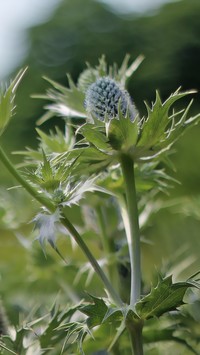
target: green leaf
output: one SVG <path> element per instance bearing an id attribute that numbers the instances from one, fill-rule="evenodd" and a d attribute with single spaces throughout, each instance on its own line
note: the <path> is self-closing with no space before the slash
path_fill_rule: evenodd
<path id="1" fill-rule="evenodd" d="M 62 154 L 58 157 L 56 159 L 57 162 L 61 161 L 66 163 L 70 161 L 70 160 L 77 159 L 76 162 L 76 170 L 74 170 L 74 174 L 76 173 L 79 178 L 81 174 L 86 176 L 94 173 L 97 174 L 104 169 L 110 164 L 113 159 L 113 157 L 100 150 L 95 147 L 91 146 L 92 147 L 87 147 L 75 148 L 72 150 L 66 153 Z"/>
<path id="2" fill-rule="evenodd" d="M 134 147 L 136 143 L 138 135 L 138 128 L 137 119 L 135 119 L 132 123 L 129 117 L 124 117 L 119 111 L 119 119 L 112 119 L 108 124 L 107 133 L 110 145 L 116 150 L 124 151 L 128 151 L 130 149 L 134 149 Z"/>
<path id="3" fill-rule="evenodd" d="M 58 344 L 59 344 L 65 339 L 66 335 L 65 327 L 64 326 L 78 310 L 81 304 L 81 302 L 77 304 L 72 306 L 70 305 L 68 310 L 66 311 L 60 310 L 56 302 L 55 302 L 52 307 L 50 311 L 47 325 L 42 333 L 39 337 L 40 344 L 45 354 L 46 353 L 48 353 L 48 349 L 45 353 L 44 349 L 46 348 L 55 347 L 57 343 Z"/>
<path id="4" fill-rule="evenodd" d="M 16 91 L 19 84 L 27 69 L 27 68 L 20 70 L 14 79 L 6 90 L 1 92 L 0 95 L 0 135 L 3 133 L 9 122 L 14 113 L 15 105 L 14 101 L 15 99 Z"/>
<path id="5" fill-rule="evenodd" d="M 195 346 L 191 346 L 199 341 L 195 334 L 194 336 L 193 330 L 190 325 L 187 324 L 189 318 L 190 318 L 188 314 L 183 314 L 179 311 L 172 317 L 170 314 L 165 317 L 161 317 L 163 318 L 158 320 L 156 319 L 152 319 L 145 323 L 143 330 L 143 340 L 145 344 L 149 344 L 153 343 L 159 345 L 160 342 L 164 342 L 169 341 L 174 342 L 181 344 L 193 353 L 197 355 L 200 353 L 195 350 Z M 192 321 L 196 324 L 195 320 Z"/>
<path id="6" fill-rule="evenodd" d="M 93 145 L 98 149 L 103 151 L 107 151 L 107 153 L 110 149 L 110 147 L 108 143 L 108 139 L 105 134 L 106 133 L 101 132 L 99 128 L 94 124 L 86 123 L 78 129 L 77 133 L 81 133 L 86 139 L 86 143 L 87 142 Z"/>
<path id="7" fill-rule="evenodd" d="M 55 152 L 58 153 L 62 153 L 67 151 L 73 147 L 74 141 L 74 137 L 72 134 L 70 127 L 66 127 L 66 131 L 64 136 L 63 132 L 57 127 L 55 127 L 55 132 L 54 134 L 51 130 L 49 135 L 37 128 L 36 130 L 40 137 L 41 145 L 42 148 L 49 153 Z"/>
<path id="8" fill-rule="evenodd" d="M 179 89 L 174 93 L 163 103 L 162 103 L 158 92 L 156 92 L 156 98 L 155 102 L 151 108 L 146 104 L 148 115 L 147 120 L 145 118 L 141 124 L 141 128 L 140 137 L 137 143 L 137 148 L 135 154 L 135 158 L 142 158 L 149 159 L 156 156 L 169 148 L 181 135 L 185 129 L 187 127 L 198 122 L 200 115 L 195 116 L 190 118 L 186 120 L 188 113 L 190 106 L 191 108 L 192 100 L 187 108 L 177 112 L 173 111 L 171 114 L 170 111 L 173 104 L 178 100 L 190 94 L 196 93 L 194 91 L 190 91 L 181 93 Z"/>
<path id="9" fill-rule="evenodd" d="M 150 294 L 144 297 L 138 302 L 137 302 L 135 307 L 138 315 L 143 319 L 148 319 L 152 317 L 158 317 L 167 312 L 174 310 L 178 307 L 184 304 L 183 300 L 186 290 L 190 287 L 196 287 L 190 281 L 174 283 L 172 283 L 172 275 L 161 280 L 156 287 L 151 290 Z"/>
<path id="10" fill-rule="evenodd" d="M 69 88 L 65 87 L 54 81 L 50 79 L 45 77 L 45 78 L 54 88 L 47 91 L 46 95 L 34 95 L 31 97 L 45 99 L 53 102 L 53 104 L 50 104 L 44 107 L 54 114 L 65 117 L 86 117 L 84 106 L 84 100 L 85 96 L 83 92 L 79 90 L 73 82 L 70 76 L 68 75 Z M 53 117 L 48 115 L 47 115 L 46 119 Z M 44 116 L 42 119 L 42 124 L 44 121 Z"/>
<path id="11" fill-rule="evenodd" d="M 65 331 L 67 335 L 66 334 L 65 340 L 61 354 L 63 353 L 66 343 L 75 344 L 78 346 L 79 352 L 81 355 L 85 355 L 85 353 L 83 349 L 83 342 L 86 336 L 86 335 L 90 335 L 92 337 L 90 330 L 85 322 L 71 322 L 63 325 L 62 327 Z"/>
<path id="12" fill-rule="evenodd" d="M 90 296 L 94 303 L 93 304 L 89 304 L 80 308 L 80 311 L 88 316 L 87 323 L 89 327 L 93 327 L 101 324 L 105 316 L 108 309 L 108 308 L 103 299 L 102 298 L 98 298 L 94 296 L 90 295 Z"/>

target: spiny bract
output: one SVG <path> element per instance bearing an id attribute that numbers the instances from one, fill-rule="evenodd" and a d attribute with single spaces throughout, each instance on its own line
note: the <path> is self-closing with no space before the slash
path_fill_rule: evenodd
<path id="1" fill-rule="evenodd" d="M 85 104 L 86 109 L 88 113 L 100 120 L 104 121 L 106 116 L 110 119 L 116 118 L 118 116 L 118 112 L 119 108 L 124 116 L 128 115 L 133 122 L 137 114 L 136 110 L 129 95 L 127 91 L 122 88 L 116 81 L 108 77 L 103 77 L 96 80 L 97 81 L 90 85 L 86 93 Z M 120 101 L 120 107 L 118 106 Z"/>

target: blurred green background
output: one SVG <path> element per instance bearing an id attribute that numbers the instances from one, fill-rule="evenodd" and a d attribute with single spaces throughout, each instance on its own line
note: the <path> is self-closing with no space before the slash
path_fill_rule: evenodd
<path id="1" fill-rule="evenodd" d="M 155 89 L 159 90 L 163 100 L 180 86 L 183 90 L 192 89 L 200 90 L 200 74 L 199 70 L 200 56 L 200 0 L 185 0 L 168 3 L 158 8 L 148 9 L 144 12 L 130 11 L 124 12 L 116 11 L 115 8 L 94 0 L 58 1 L 54 1 L 50 11 L 46 2 L 47 16 L 37 24 L 26 30 L 27 49 L 23 59 L 19 59 L 12 73 L 6 73 L 5 78 L 13 76 L 18 69 L 28 65 L 29 69 L 18 91 L 16 115 L 3 138 L 3 145 L 8 152 L 24 149 L 25 146 L 36 147 L 38 142 L 35 127 L 36 121 L 44 112 L 44 101 L 30 98 L 33 93 L 43 93 L 49 85 L 42 79 L 44 75 L 67 86 L 66 73 L 70 73 L 75 81 L 80 73 L 85 67 L 85 62 L 96 65 L 100 56 L 104 53 L 109 64 L 115 62 L 120 65 L 126 53 L 130 53 L 132 61 L 142 53 L 146 58 L 129 83 L 128 89 L 142 116 L 145 112 L 144 100 L 150 102 L 155 99 Z M 178 277 L 187 277 L 200 268 L 200 125 L 191 129 L 175 145 L 175 153 L 172 158 L 176 171 L 169 172 L 182 183 L 177 184 L 169 192 L 169 196 L 162 197 L 169 207 L 161 210 L 151 218 L 151 223 L 145 231 L 145 238 L 151 239 L 152 245 L 143 244 L 143 265 L 144 279 L 149 282 L 156 270 L 165 264 L 173 265 L 179 263 Z M 17 310 L 10 317 L 17 317 L 19 307 L 28 308 L 37 301 L 46 300 L 47 292 L 51 302 L 60 288 L 69 295 L 71 290 L 65 291 L 64 281 L 66 276 L 64 267 L 60 269 L 60 262 L 51 250 L 46 260 L 37 244 L 16 236 L 16 232 L 9 231 L 7 227 L 15 222 L 16 229 L 28 236 L 33 226 L 25 224 L 34 216 L 35 205 L 33 206 L 29 197 L 11 190 L 11 202 L 4 193 L 6 188 L 14 185 L 8 174 L 0 165 L 1 196 L 0 205 L 1 228 L 0 233 L 0 293 L 5 303 L 15 305 Z M 63 128 L 64 124 L 60 118 L 54 118 L 43 125 L 42 129 L 47 132 L 56 125 Z M 198 92 L 194 97 L 194 102 L 191 113 L 195 114 L 200 111 L 200 97 Z M 71 284 L 76 272 L 73 268 L 67 272 L 68 283 Z M 65 241 L 60 241 L 67 255 L 72 253 L 71 245 L 66 246 Z M 12 214 L 5 213 L 6 205 L 12 205 Z M 81 254 L 76 249 L 74 259 L 82 260 Z M 13 162 L 19 163 L 20 158 L 12 155 Z M 34 291 L 34 297 L 29 298 L 31 290 Z M 78 215 L 71 210 L 72 218 Z M 188 101 L 182 100 L 182 106 L 186 105 Z"/>

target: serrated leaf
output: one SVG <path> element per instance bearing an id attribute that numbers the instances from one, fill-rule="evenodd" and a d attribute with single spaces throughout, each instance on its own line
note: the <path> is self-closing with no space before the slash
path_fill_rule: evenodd
<path id="1" fill-rule="evenodd" d="M 76 148 L 74 149 L 69 152 L 64 154 L 57 158 L 56 159 L 57 162 L 62 161 L 68 161 L 72 159 L 77 159 L 76 169 L 77 170 L 73 172 L 80 176 L 81 174 L 84 175 L 90 175 L 94 173 L 96 174 L 104 169 L 110 164 L 113 159 L 113 157 L 100 150 L 95 147 L 90 146 L 92 147 Z"/>
<path id="2" fill-rule="evenodd" d="M 80 311 L 88 316 L 87 323 L 89 327 L 93 327 L 97 325 L 100 325 L 102 322 L 108 309 L 108 308 L 103 299 L 102 298 L 98 298 L 94 296 L 90 295 L 90 296 L 94 303 L 93 304 L 89 304 L 80 308 Z"/>
<path id="3" fill-rule="evenodd" d="M 155 102 L 151 108 L 146 104 L 148 115 L 147 119 L 143 120 L 141 127 L 140 137 L 137 144 L 137 150 L 135 154 L 136 157 L 141 157 L 146 159 L 150 159 L 156 156 L 169 148 L 181 135 L 185 129 L 187 127 L 191 124 L 195 124 L 200 119 L 200 115 L 198 115 L 187 120 L 186 120 L 189 109 L 192 103 L 192 100 L 187 108 L 177 113 L 173 112 L 170 116 L 170 110 L 173 104 L 178 100 L 190 94 L 195 93 L 195 91 L 182 92 L 182 93 L 178 90 L 174 93 L 163 103 L 162 102 L 158 92 L 156 92 L 156 98 Z M 176 119 L 181 116 L 178 121 Z"/>
<path id="4" fill-rule="evenodd" d="M 54 88 L 47 91 L 46 95 L 32 95 L 32 97 L 45 99 L 53 102 L 53 103 L 45 106 L 45 108 L 54 114 L 64 117 L 81 117 L 85 118 L 86 116 L 84 105 L 84 100 L 85 96 L 83 92 L 76 87 L 72 80 L 70 76 L 68 75 L 69 88 L 65 87 L 54 81 L 50 79 L 45 77 L 44 79 L 48 81 Z M 52 117 L 52 115 L 47 114 L 47 116 L 44 116 L 39 120 L 39 124 L 43 123 L 43 122 Z"/>
<path id="5" fill-rule="evenodd" d="M 127 151 L 132 148 L 133 150 L 136 143 L 138 135 L 138 127 L 136 118 L 132 123 L 129 117 L 125 118 L 119 112 L 119 119 L 113 119 L 109 121 L 107 132 L 110 145 L 116 150 L 120 150 Z"/>
<path id="6" fill-rule="evenodd" d="M 76 86 L 73 82 L 70 76 L 68 74 L 69 89 L 61 85 L 50 79 L 46 78 L 45 79 L 58 91 L 49 91 L 49 96 L 47 93 L 47 96 L 58 104 L 63 105 L 63 107 L 61 106 L 57 106 L 57 110 L 56 111 L 62 115 L 67 116 L 77 116 L 85 117 L 84 100 L 84 93 L 81 92 Z M 55 110 L 56 106 L 57 105 L 52 105 L 50 109 Z"/>
<path id="7" fill-rule="evenodd" d="M 42 333 L 39 337 L 40 344 L 42 349 L 53 347 L 57 344 L 61 342 L 66 336 L 65 327 L 66 322 L 70 320 L 70 319 L 73 315 L 79 308 L 82 303 L 83 302 L 79 302 L 79 303 L 73 306 L 69 305 L 71 306 L 65 311 L 61 311 L 58 306 L 57 303 L 54 303 L 50 311 L 49 316 L 50 314 L 50 319 L 49 319 L 46 327 Z"/>
<path id="8" fill-rule="evenodd" d="M 83 342 L 86 336 L 87 335 L 88 335 L 92 336 L 91 332 L 86 323 L 85 322 L 79 323 L 81 322 L 70 322 L 72 323 L 68 323 L 64 324 L 62 328 L 64 329 L 67 335 L 66 334 L 65 340 L 61 354 L 63 353 L 66 343 L 77 344 L 79 351 L 81 355 L 85 355 L 83 348 Z"/>
<path id="9" fill-rule="evenodd" d="M 41 169 L 42 177 L 44 180 L 45 181 L 53 180 L 53 172 L 51 167 L 50 162 L 47 158 L 44 152 L 43 153 L 43 163 Z"/>
<path id="10" fill-rule="evenodd" d="M 16 76 L 9 86 L 5 91 L 4 93 L 3 89 L 0 94 L 0 135 L 3 133 L 9 122 L 14 113 L 15 104 L 14 103 L 15 96 L 17 88 L 19 84 L 27 69 L 26 67 L 25 69 L 21 69 Z"/>
<path id="11" fill-rule="evenodd" d="M 155 144 L 161 139 L 162 139 L 164 134 L 165 130 L 169 123 L 169 117 L 168 115 L 170 107 L 178 100 L 189 94 L 194 93 L 193 91 L 181 93 L 178 90 L 174 93 L 163 103 L 157 90 L 156 94 L 156 98 L 155 102 L 151 108 L 146 104 L 148 115 L 146 120 L 143 125 L 140 139 L 137 146 L 146 146 L 151 147 Z"/>
<path id="12" fill-rule="evenodd" d="M 55 127 L 55 132 L 54 134 L 51 130 L 49 135 L 45 133 L 41 130 L 37 128 L 36 130 L 40 138 L 42 148 L 43 148 L 50 153 L 54 152 L 58 153 L 62 153 L 67 151 L 72 148 L 72 147 L 74 143 L 74 137 L 71 132 L 70 127 L 66 127 L 66 131 L 64 136 L 63 132 L 57 127 Z"/>
<path id="13" fill-rule="evenodd" d="M 151 290 L 150 294 L 144 297 L 138 302 L 137 302 L 135 306 L 137 314 L 143 319 L 148 319 L 152 317 L 158 317 L 167 312 L 174 310 L 178 307 L 184 304 L 183 299 L 186 291 L 189 287 L 193 287 L 192 283 L 188 281 L 184 282 L 172 283 L 172 275 L 161 280 L 156 287 Z"/>
<path id="14" fill-rule="evenodd" d="M 94 178 L 88 178 L 87 180 L 83 181 L 83 180 L 79 182 L 75 181 L 76 182 L 72 184 L 68 184 L 66 188 L 63 190 L 65 198 L 64 196 L 62 203 L 62 206 L 70 206 L 74 204 L 78 204 L 78 203 L 83 197 L 84 193 L 89 192 L 89 191 L 92 192 L 98 189 L 98 187 L 96 187 L 94 183 L 96 179 L 96 177 L 92 177 Z"/>
<path id="15" fill-rule="evenodd" d="M 107 151 L 107 153 L 110 149 L 106 135 L 102 133 L 96 125 L 88 123 L 85 123 L 78 131 L 78 133 L 81 133 L 86 139 L 86 141 L 93 145 L 98 149 L 100 150 Z"/>

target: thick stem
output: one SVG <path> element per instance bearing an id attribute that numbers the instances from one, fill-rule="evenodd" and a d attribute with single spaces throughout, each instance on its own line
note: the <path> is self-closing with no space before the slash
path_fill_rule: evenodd
<path id="1" fill-rule="evenodd" d="M 130 321 L 132 322 L 127 322 L 126 326 L 129 333 L 129 335 L 132 347 L 132 355 L 143 355 L 143 349 L 142 332 L 143 324 L 140 322 L 136 322 Z"/>
<path id="2" fill-rule="evenodd" d="M 130 305 L 133 309 L 135 304 L 139 299 L 141 294 L 141 264 L 140 257 L 140 235 L 139 228 L 138 213 L 136 193 L 135 183 L 134 168 L 134 163 L 131 157 L 122 154 L 121 159 L 121 166 L 125 184 L 126 200 L 128 220 L 128 228 L 126 228 L 127 238 L 130 258 L 131 270 L 131 284 Z"/>
<path id="3" fill-rule="evenodd" d="M 61 222 L 71 234 L 72 236 L 80 247 L 87 258 L 98 275 L 102 281 L 106 289 L 115 303 L 119 306 L 123 306 L 123 303 L 119 296 L 112 286 L 107 277 L 101 268 L 97 261 L 84 242 L 78 232 L 68 219 L 64 211 L 60 211 L 63 218 L 61 218 Z M 38 191 L 26 180 L 24 178 L 16 169 L 0 145 L 0 159 L 4 165 L 9 171 L 12 175 L 31 196 L 36 200 L 43 206 L 47 208 L 51 212 L 55 212 L 57 206 L 54 205 L 51 200 L 42 194 L 38 193 Z"/>

